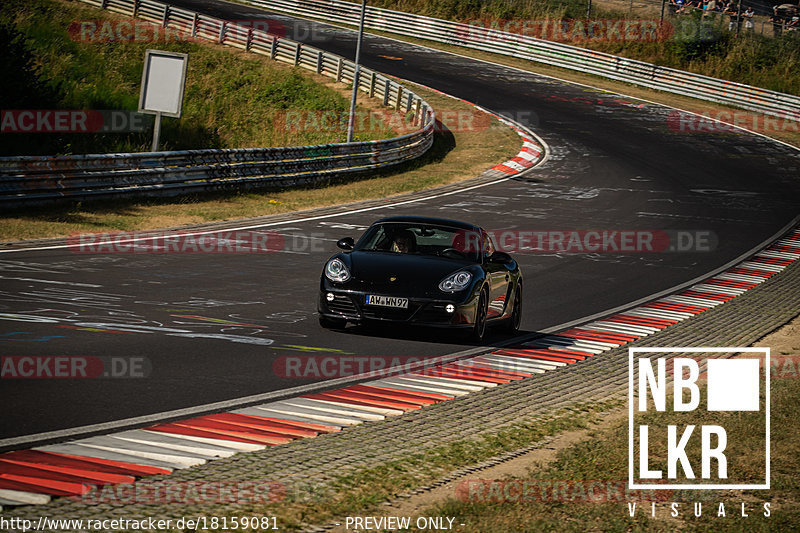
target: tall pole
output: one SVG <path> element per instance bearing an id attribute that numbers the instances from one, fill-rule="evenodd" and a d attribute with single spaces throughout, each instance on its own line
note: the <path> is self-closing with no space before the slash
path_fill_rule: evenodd
<path id="1" fill-rule="evenodd" d="M 354 128 L 356 103 L 358 92 L 360 64 L 360 53 L 363 36 L 364 25 L 366 9 L 366 0 L 362 0 L 362 4 L 359 27 L 354 67 L 353 89 L 352 93 L 348 123 L 347 142 L 352 142 Z"/>

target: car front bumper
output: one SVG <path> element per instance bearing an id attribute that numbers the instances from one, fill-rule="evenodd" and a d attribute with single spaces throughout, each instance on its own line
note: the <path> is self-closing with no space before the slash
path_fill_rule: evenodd
<path id="1" fill-rule="evenodd" d="M 391 322 L 436 327 L 469 327 L 473 325 L 477 303 L 477 298 L 468 297 L 466 301 L 448 300 L 444 298 L 409 298 L 408 308 L 404 309 L 378 306 L 366 304 L 366 292 L 327 288 L 323 288 L 319 293 L 318 311 L 321 316 L 333 319 L 345 319 L 352 322 Z M 455 308 L 449 313 L 446 308 L 450 304 Z M 329 294 L 333 295 L 331 300 L 327 299 Z"/>

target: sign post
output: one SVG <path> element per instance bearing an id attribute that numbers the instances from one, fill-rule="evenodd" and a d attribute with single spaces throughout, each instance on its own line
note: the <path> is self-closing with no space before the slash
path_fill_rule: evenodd
<path id="1" fill-rule="evenodd" d="M 188 54 L 146 49 L 138 112 L 142 113 L 155 114 L 152 149 L 153 152 L 158 151 L 162 116 L 180 118 L 185 85 L 188 58 Z"/>
<path id="2" fill-rule="evenodd" d="M 152 152 L 157 152 L 159 144 L 160 139 L 161 121 L 161 111 L 155 113 L 155 115 L 153 135 L 153 139 L 151 149 Z"/>

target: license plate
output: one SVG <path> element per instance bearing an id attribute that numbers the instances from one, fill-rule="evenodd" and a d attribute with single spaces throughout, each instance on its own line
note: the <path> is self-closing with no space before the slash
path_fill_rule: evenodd
<path id="1" fill-rule="evenodd" d="M 395 297 L 375 295 L 366 295 L 365 303 L 368 305 L 408 309 L 408 298 Z"/>

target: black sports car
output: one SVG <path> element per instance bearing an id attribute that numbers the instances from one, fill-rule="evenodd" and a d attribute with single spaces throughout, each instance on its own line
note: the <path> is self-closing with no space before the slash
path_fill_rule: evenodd
<path id="1" fill-rule="evenodd" d="M 436 218 L 403 216 L 384 218 L 371 225 L 356 243 L 350 237 L 339 240 L 337 244 L 343 251 L 330 258 L 326 263 L 321 277 L 318 307 L 320 324 L 327 328 L 342 328 L 349 322 L 387 321 L 429 326 L 467 329 L 474 340 L 483 340 L 487 325 L 502 323 L 511 334 L 519 329 L 522 310 L 522 275 L 516 262 L 509 254 L 497 251 L 488 233 L 479 227 L 467 223 Z"/>

